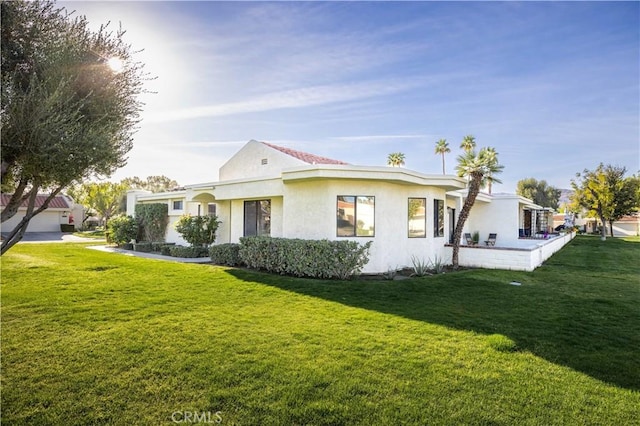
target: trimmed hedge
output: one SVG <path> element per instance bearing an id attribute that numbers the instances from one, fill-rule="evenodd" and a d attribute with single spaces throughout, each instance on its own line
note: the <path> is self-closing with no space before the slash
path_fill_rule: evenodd
<path id="1" fill-rule="evenodd" d="M 209 250 L 209 254 L 213 263 L 221 265 L 232 266 L 237 266 L 243 264 L 239 254 L 240 248 L 240 244 L 232 243 L 223 244 L 211 246 Z"/>
<path id="2" fill-rule="evenodd" d="M 240 259 L 249 267 L 283 275 L 290 275 L 298 277 L 306 277 L 328 279 L 347 279 L 359 273 L 368 261 L 369 251 L 372 241 L 362 245 L 354 241 L 344 240 L 337 241 L 321 240 L 309 240 L 263 237 L 244 237 L 239 240 L 241 244 L 239 252 Z"/>
<path id="3" fill-rule="evenodd" d="M 208 257 L 209 253 L 207 248 L 198 247 L 173 246 L 169 247 L 169 252 L 170 256 L 174 257 L 189 258 L 195 258 Z"/>

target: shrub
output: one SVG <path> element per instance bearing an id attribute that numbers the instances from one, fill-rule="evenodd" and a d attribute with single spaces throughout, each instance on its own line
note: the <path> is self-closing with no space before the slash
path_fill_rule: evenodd
<path id="1" fill-rule="evenodd" d="M 148 253 L 152 251 L 152 244 L 149 242 L 140 242 L 134 244 L 134 251 L 143 252 Z"/>
<path id="2" fill-rule="evenodd" d="M 144 239 L 147 241 L 164 241 L 168 219 L 168 206 L 164 203 L 154 203 L 152 204 L 139 204 L 135 206 L 135 215 L 143 231 Z"/>
<path id="3" fill-rule="evenodd" d="M 240 244 L 230 243 L 216 245 L 209 247 L 209 254 L 213 263 L 230 266 L 237 266 L 242 264 L 239 253 L 240 249 Z"/>
<path id="4" fill-rule="evenodd" d="M 195 258 L 208 257 L 209 253 L 208 254 L 208 249 L 201 247 L 191 247 L 179 246 L 169 246 L 169 252 L 170 256 L 174 257 L 189 258 Z"/>
<path id="5" fill-rule="evenodd" d="M 121 215 L 112 218 L 108 224 L 108 242 L 121 246 L 128 243 L 132 240 L 136 238 L 138 230 L 138 223 L 134 217 Z"/>
<path id="6" fill-rule="evenodd" d="M 239 253 L 241 261 L 251 268 L 265 270 L 269 272 L 300 277 L 327 278 L 347 279 L 361 271 L 368 261 L 369 249 L 372 242 L 361 245 L 357 242 L 345 240 L 336 241 L 322 240 L 309 240 L 261 237 L 244 237 L 240 239 L 241 245 Z"/>
<path id="7" fill-rule="evenodd" d="M 176 231 L 181 234 L 182 238 L 193 246 L 196 247 L 206 247 L 214 242 L 216 237 L 216 232 L 220 223 L 216 215 L 208 216 L 198 216 L 184 215 L 176 222 L 175 227 Z"/>

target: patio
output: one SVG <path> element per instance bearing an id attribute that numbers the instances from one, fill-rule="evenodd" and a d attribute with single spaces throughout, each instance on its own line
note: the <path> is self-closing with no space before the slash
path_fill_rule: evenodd
<path id="1" fill-rule="evenodd" d="M 541 265 L 546 260 L 563 247 L 575 237 L 576 233 L 567 233 L 558 235 L 550 234 L 548 239 L 525 238 L 501 243 L 499 238 L 494 247 L 481 244 L 473 246 L 461 245 L 459 253 L 459 262 L 461 266 L 525 271 L 532 271 Z M 452 251 L 452 246 L 448 244 L 445 248 L 449 263 L 451 261 Z"/>

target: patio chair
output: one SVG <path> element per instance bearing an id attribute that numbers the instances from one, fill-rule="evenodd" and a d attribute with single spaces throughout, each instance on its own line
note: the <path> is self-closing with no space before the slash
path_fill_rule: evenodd
<path id="1" fill-rule="evenodd" d="M 496 233 L 490 233 L 488 239 L 484 241 L 487 246 L 495 246 L 497 235 Z"/>
<path id="2" fill-rule="evenodd" d="M 477 244 L 478 243 L 474 241 L 470 233 L 465 233 L 464 236 L 466 244 L 466 245 L 471 246 L 473 246 Z"/>

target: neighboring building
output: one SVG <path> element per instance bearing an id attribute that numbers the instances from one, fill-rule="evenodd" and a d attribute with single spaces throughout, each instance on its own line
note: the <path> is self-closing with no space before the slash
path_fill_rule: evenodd
<path id="1" fill-rule="evenodd" d="M 262 142 L 252 140 L 219 169 L 220 181 L 185 186 L 183 190 L 155 194 L 138 190 L 128 191 L 127 214 L 133 215 L 137 203 L 168 203 L 170 221 L 166 237 L 167 241 L 185 244 L 174 229 L 175 222 L 183 214 L 201 215 L 215 212 L 222 222 L 218 230 L 216 243 L 238 242 L 242 236 L 267 235 L 274 237 L 339 240 L 350 239 L 363 243 L 373 241 L 369 261 L 363 272 L 381 272 L 411 265 L 412 256 L 423 260 L 450 257 L 449 243 L 465 194 L 466 180 L 452 175 L 428 175 L 402 168 L 358 166 Z M 480 194 L 465 228 L 470 232 L 479 231 L 483 240 L 491 233 L 498 233 L 497 247 L 518 239 L 522 230 L 528 230 L 528 236 L 549 227 L 551 222 L 548 211 L 520 196 Z"/>
<path id="2" fill-rule="evenodd" d="M 27 228 L 26 232 L 61 232 L 61 225 L 71 224 L 76 225 L 81 224 L 83 219 L 83 209 L 81 205 L 76 205 L 71 197 L 64 195 L 58 195 L 51 200 L 47 209 L 38 214 L 31 219 Z M 17 214 L 7 221 L 1 224 L 2 232 L 4 233 L 12 231 L 24 217 L 27 209 L 27 201 L 24 201 L 18 210 Z M 41 207 L 49 195 L 36 195 L 35 208 Z M 1 194 L 1 199 L 0 204 L 3 209 L 8 203 L 12 194 Z"/>

